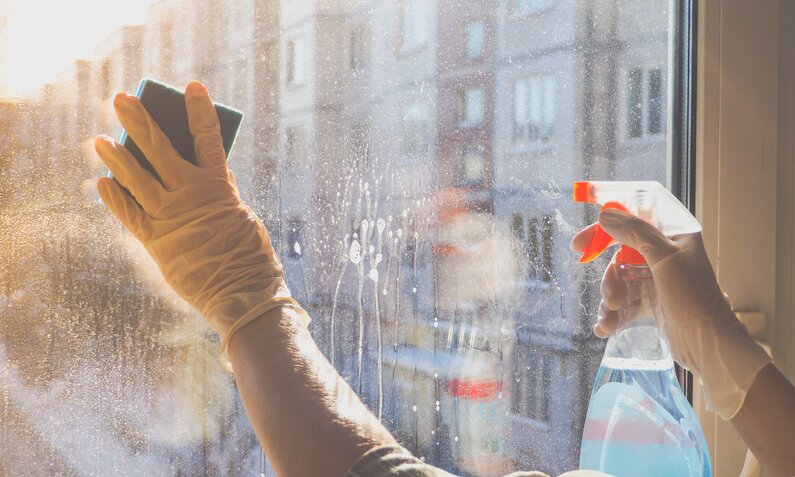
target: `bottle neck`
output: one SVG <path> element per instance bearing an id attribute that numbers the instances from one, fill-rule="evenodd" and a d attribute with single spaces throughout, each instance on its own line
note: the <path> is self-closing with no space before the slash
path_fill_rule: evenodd
<path id="1" fill-rule="evenodd" d="M 619 312 L 621 320 L 627 324 L 609 339 L 606 347 L 604 359 L 619 360 L 630 364 L 634 363 L 640 366 L 666 367 L 672 364 L 670 349 L 662 327 L 663 315 L 657 296 L 651 271 L 648 265 L 639 265 L 621 264 L 619 268 L 621 277 L 624 281 L 627 289 L 627 299 Z"/>

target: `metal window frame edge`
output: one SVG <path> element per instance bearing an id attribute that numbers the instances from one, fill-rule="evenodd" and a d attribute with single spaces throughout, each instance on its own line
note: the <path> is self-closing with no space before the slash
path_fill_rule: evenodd
<path id="1" fill-rule="evenodd" d="M 668 93 L 671 112 L 668 116 L 668 150 L 669 172 L 668 185 L 671 190 L 695 216 L 696 210 L 695 196 L 696 192 L 696 126 L 697 90 L 696 86 L 697 72 L 697 42 L 698 0 L 671 0 L 671 11 L 669 17 L 670 40 L 669 45 L 669 64 Z M 677 375 L 689 402 L 693 403 L 693 374 L 676 365 Z"/>

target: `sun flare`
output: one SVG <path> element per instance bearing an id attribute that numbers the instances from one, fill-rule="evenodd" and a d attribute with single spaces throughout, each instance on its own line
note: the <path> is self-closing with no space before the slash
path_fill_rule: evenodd
<path id="1" fill-rule="evenodd" d="M 0 0 L 0 96 L 21 97 L 33 93 L 44 84 L 57 80 L 59 74 L 77 58 L 90 58 L 95 47 L 109 34 L 122 25 L 144 22 L 148 6 L 153 0 L 82 0 L 71 2 L 47 0 Z"/>

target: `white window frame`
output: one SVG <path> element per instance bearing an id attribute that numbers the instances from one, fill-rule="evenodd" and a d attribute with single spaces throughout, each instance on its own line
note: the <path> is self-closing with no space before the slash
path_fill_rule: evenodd
<path id="1" fill-rule="evenodd" d="M 766 318 L 765 339 L 772 348 L 775 364 L 792 380 L 795 376 L 795 338 L 793 294 L 793 230 L 795 169 L 792 161 L 795 109 L 791 87 L 793 79 L 793 28 L 795 9 L 789 1 L 756 2 L 751 9 L 746 3 L 715 0 L 699 0 L 698 29 L 696 164 L 696 210 L 703 227 L 704 242 L 722 288 L 730 297 L 735 310 L 762 312 Z M 716 476 L 740 475 L 746 455 L 746 447 L 729 422 L 706 410 L 701 385 L 694 383 L 694 404 L 705 432 Z"/>

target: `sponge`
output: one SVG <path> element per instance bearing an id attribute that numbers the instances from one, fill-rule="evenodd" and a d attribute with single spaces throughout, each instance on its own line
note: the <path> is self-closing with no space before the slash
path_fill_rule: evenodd
<path id="1" fill-rule="evenodd" d="M 196 158 L 192 135 L 189 129 L 184 93 L 175 87 L 150 79 L 145 78 L 140 83 L 135 95 L 141 102 L 148 112 L 170 140 L 174 147 L 184 159 L 196 164 Z M 218 116 L 225 152 L 228 159 L 243 117 L 243 113 L 229 107 L 215 103 Z M 136 143 L 123 130 L 120 143 L 127 148 L 143 167 L 159 179 L 154 169 Z"/>

